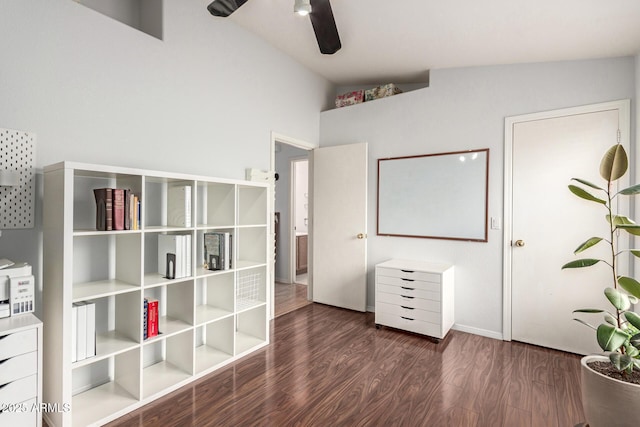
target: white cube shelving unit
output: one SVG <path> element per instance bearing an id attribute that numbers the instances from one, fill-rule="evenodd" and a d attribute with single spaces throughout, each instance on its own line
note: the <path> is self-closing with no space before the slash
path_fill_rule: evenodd
<path id="1" fill-rule="evenodd" d="M 62 162 L 44 168 L 44 339 L 44 402 L 71 403 L 71 411 L 45 414 L 51 427 L 102 425 L 268 344 L 269 340 L 268 304 L 269 250 L 268 184 L 69 162 Z M 95 225 L 96 212 L 93 188 L 128 188 L 141 199 L 142 224 L 138 230 L 97 231 Z M 158 236 L 163 234 L 191 235 L 191 270 L 186 277 L 169 280 L 158 273 Z M 72 363 L 72 303 L 92 300 L 96 305 L 96 356 Z M 212 272 L 204 267 L 204 233 L 213 232 L 230 232 L 233 237 L 232 268 Z M 191 187 L 190 227 L 169 225 L 168 188 L 175 185 Z M 143 339 L 144 297 L 159 300 L 159 336 Z"/>

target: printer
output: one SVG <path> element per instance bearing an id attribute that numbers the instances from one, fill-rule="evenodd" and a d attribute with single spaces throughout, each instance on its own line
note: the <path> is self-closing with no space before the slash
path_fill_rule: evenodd
<path id="1" fill-rule="evenodd" d="M 33 312 L 35 303 L 35 293 L 34 278 L 32 274 L 32 266 L 26 263 L 13 263 L 9 261 L 0 263 L 0 318 L 8 317 L 25 313 Z"/>

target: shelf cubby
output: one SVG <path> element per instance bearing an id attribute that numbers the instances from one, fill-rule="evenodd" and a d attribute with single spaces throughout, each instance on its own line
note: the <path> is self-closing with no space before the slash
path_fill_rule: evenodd
<path id="1" fill-rule="evenodd" d="M 232 316 L 234 312 L 234 271 L 225 271 L 215 275 L 198 278 L 196 282 L 196 325 L 200 325 L 226 317 Z"/>
<path id="2" fill-rule="evenodd" d="M 264 344 L 267 340 L 266 304 L 264 304 L 255 308 L 236 314 L 235 351 L 236 356 L 244 354 Z"/>
<path id="3" fill-rule="evenodd" d="M 197 233 L 195 253 L 196 257 L 194 258 L 195 274 L 198 277 L 210 275 L 230 270 L 235 268 L 235 256 L 234 252 L 235 242 L 235 228 L 220 228 L 218 229 L 209 229 L 199 230 Z M 205 263 L 209 260 L 205 260 L 204 247 L 204 237 L 206 233 L 230 233 L 231 235 L 231 269 L 227 270 L 210 270 L 205 267 Z"/>
<path id="4" fill-rule="evenodd" d="M 267 222 L 267 216 L 264 207 L 267 201 L 267 192 L 266 188 L 260 188 L 245 186 L 238 186 L 238 225 L 265 225 Z"/>
<path id="5" fill-rule="evenodd" d="M 234 321 L 233 317 L 228 317 L 203 325 L 196 328 L 195 354 L 196 362 L 196 373 L 201 373 L 205 371 L 210 370 L 228 361 L 233 357 L 234 351 Z"/>
<path id="6" fill-rule="evenodd" d="M 181 229 L 194 227 L 193 212 L 195 189 L 195 182 L 191 180 L 158 176 L 147 176 L 145 180 L 144 189 L 144 207 L 142 211 L 144 219 L 143 223 L 144 229 L 149 231 Z M 174 187 L 190 187 L 189 209 L 187 210 L 182 204 L 172 198 L 169 191 Z M 181 222 L 185 216 L 188 217 L 186 224 Z"/>
<path id="7" fill-rule="evenodd" d="M 242 227 L 237 229 L 237 236 L 234 241 L 236 244 L 236 269 L 248 268 L 267 263 L 267 248 L 264 243 L 267 238 L 267 231 L 266 226 L 258 226 L 256 227 Z"/>
<path id="8" fill-rule="evenodd" d="M 171 388 L 187 380 L 190 376 L 194 374 L 193 369 L 194 345 L 193 330 L 189 330 L 182 333 L 149 343 L 144 345 L 143 350 L 143 397 L 147 398 L 162 392 L 163 390 Z"/>
<path id="9" fill-rule="evenodd" d="M 197 222 L 199 227 L 206 228 L 210 228 L 231 227 L 235 225 L 235 185 L 231 184 L 223 183 L 199 182 L 197 194 L 198 200 Z"/>
<path id="10" fill-rule="evenodd" d="M 144 294 L 146 298 L 158 300 L 159 322 L 159 336 L 147 338 L 147 341 L 152 341 L 176 334 L 188 329 L 193 326 L 194 320 L 194 314 L 193 307 L 194 295 L 193 280 L 187 280 L 166 285 L 145 289 Z"/>
<path id="11" fill-rule="evenodd" d="M 91 364 L 85 365 L 73 370 L 72 375 L 73 387 L 72 410 L 73 425 L 91 425 L 112 414 L 120 411 L 138 402 L 141 397 L 140 368 L 140 347 L 131 350 Z"/>
<path id="12" fill-rule="evenodd" d="M 136 347 L 141 341 L 141 325 L 139 320 L 141 315 L 141 301 L 140 290 L 137 291 L 113 295 L 92 300 L 95 304 L 96 310 L 95 314 L 96 336 L 96 355 L 73 363 L 74 368 L 91 364 L 95 361 L 109 357 Z"/>
<path id="13" fill-rule="evenodd" d="M 193 243 L 194 239 L 192 231 L 184 231 L 177 232 L 173 231 L 155 232 L 145 232 L 144 239 L 145 250 L 144 253 L 144 275 L 143 282 L 145 287 L 156 286 L 184 280 L 187 278 L 192 277 L 194 268 L 198 268 L 199 260 L 194 255 Z M 187 277 L 172 279 L 167 279 L 164 274 L 161 274 L 158 267 L 159 262 L 158 245 L 158 239 L 160 234 L 186 235 L 188 234 L 192 236 L 192 241 L 188 249 L 191 255 L 191 269 Z"/>
<path id="14" fill-rule="evenodd" d="M 73 268 L 74 299 L 80 298 L 84 299 L 99 296 L 106 293 L 125 291 L 132 287 L 139 287 L 141 282 L 141 234 L 111 234 L 107 233 L 101 235 L 77 236 L 73 239 Z"/>
<path id="15" fill-rule="evenodd" d="M 129 189 L 133 193 L 137 195 L 141 195 L 142 185 L 142 177 L 129 174 L 106 172 L 100 172 L 84 170 L 77 170 L 74 174 L 73 212 L 74 228 L 75 232 L 87 232 L 96 231 L 96 202 L 93 190 L 100 188 L 114 188 Z"/>
<path id="16" fill-rule="evenodd" d="M 266 269 L 264 266 L 255 268 L 241 270 L 237 272 L 236 285 L 236 312 L 240 312 L 249 309 L 253 308 L 266 303 Z"/>

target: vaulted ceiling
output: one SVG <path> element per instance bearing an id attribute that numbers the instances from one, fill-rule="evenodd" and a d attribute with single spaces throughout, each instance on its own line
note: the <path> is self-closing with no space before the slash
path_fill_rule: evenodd
<path id="1" fill-rule="evenodd" d="M 451 0 L 447 1 L 425 0 L 331 0 L 333 11 L 343 48 L 333 55 L 323 55 L 319 51 L 309 18 L 293 14 L 294 0 L 250 0 L 228 18 L 211 17 L 213 26 L 216 19 L 230 19 L 261 37 L 312 70 L 338 85 L 374 84 L 387 82 L 404 83 L 418 83 L 426 80 L 428 70 L 442 68 L 625 56 L 640 54 L 640 0 L 634 0 Z"/>

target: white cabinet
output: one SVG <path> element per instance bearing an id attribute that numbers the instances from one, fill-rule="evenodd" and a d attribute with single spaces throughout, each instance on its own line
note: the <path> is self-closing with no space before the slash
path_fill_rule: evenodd
<path id="1" fill-rule="evenodd" d="M 269 335 L 268 308 L 269 247 L 268 184 L 69 162 L 47 166 L 44 171 L 44 269 L 45 357 L 44 401 L 71 405 L 71 410 L 45 414 L 49 426 L 75 426 L 102 425 L 268 344 Z M 96 231 L 96 206 L 93 190 L 98 188 L 125 188 L 140 198 L 141 224 L 137 230 Z M 74 362 L 72 356 L 72 303 L 95 302 L 96 322 L 96 356 Z M 159 271 L 158 238 L 160 234 L 187 235 L 182 246 L 191 262 L 183 265 L 187 276 L 169 280 Z M 204 235 L 213 232 L 229 233 L 231 237 L 230 269 L 212 271 L 205 267 Z M 159 335 L 144 339 L 144 298 L 158 300 Z M 176 209 L 169 190 L 178 187 L 189 187 L 180 201 L 187 206 Z"/>
<path id="2" fill-rule="evenodd" d="M 439 263 L 403 260 L 390 260 L 375 266 L 375 286 L 376 290 L 375 309 L 375 326 L 384 325 L 442 339 L 454 324 L 454 270 L 452 265 Z"/>
<path id="3" fill-rule="evenodd" d="M 0 319 L 0 425 L 5 426 L 25 427 L 42 426 L 42 412 L 40 404 L 42 393 L 42 322 L 31 314 L 26 314 Z"/>

